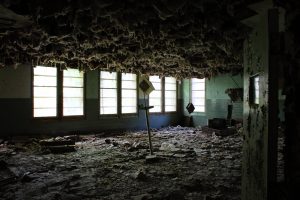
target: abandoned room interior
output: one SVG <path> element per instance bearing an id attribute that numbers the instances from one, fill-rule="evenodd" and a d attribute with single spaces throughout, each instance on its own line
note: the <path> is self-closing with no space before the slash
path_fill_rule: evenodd
<path id="1" fill-rule="evenodd" d="M 300 2 L 295 0 L 72 0 L 0 0 L 0 199 L 11 200 L 75 200 L 79 199 L 124 200 L 273 200 L 290 200 L 299 199 L 300 180 L 300 134 L 299 101 L 300 29 Z"/>

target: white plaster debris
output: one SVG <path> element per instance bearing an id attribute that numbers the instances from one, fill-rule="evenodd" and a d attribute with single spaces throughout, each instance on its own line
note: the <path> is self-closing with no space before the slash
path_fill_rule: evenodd
<path id="1" fill-rule="evenodd" d="M 220 199 L 229 200 L 240 199 L 241 171 L 241 153 L 242 137 L 237 134 L 225 137 L 219 137 L 213 134 L 204 133 L 199 128 L 188 128 L 179 126 L 164 128 L 159 130 L 153 129 L 153 149 L 157 158 L 155 162 L 147 162 L 145 157 L 149 155 L 148 137 L 145 131 L 127 132 L 118 136 L 106 137 L 101 137 L 96 134 L 81 136 L 75 147 L 77 151 L 63 154 L 45 154 L 41 152 L 29 150 L 25 145 L 13 154 L 0 154 L 0 160 L 5 160 L 8 168 L 25 173 L 18 175 L 18 181 L 1 186 L 0 199 L 39 199 L 43 200 L 60 199 L 142 199 Z M 7 148 L 12 152 L 13 146 Z M 22 181 L 21 177 L 27 178 Z"/>

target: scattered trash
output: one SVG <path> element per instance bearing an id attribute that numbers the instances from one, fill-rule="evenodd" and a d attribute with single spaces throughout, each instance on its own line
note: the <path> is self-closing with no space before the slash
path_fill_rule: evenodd
<path id="1" fill-rule="evenodd" d="M 147 155 L 146 158 L 146 163 L 153 163 L 158 161 L 159 159 L 159 157 L 155 155 Z"/>
<path id="2" fill-rule="evenodd" d="M 13 172 L 9 169 L 6 162 L 2 160 L 0 160 L 0 185 L 1 187 L 8 184 L 15 182 L 17 179 L 17 178 Z"/>
<path id="3" fill-rule="evenodd" d="M 70 194 L 76 197 L 94 199 L 199 199 L 212 198 L 236 200 L 240 198 L 241 174 L 242 137 L 238 134 L 229 135 L 224 138 L 197 128 L 176 126 L 157 129 L 152 136 L 154 155 L 149 155 L 148 136 L 145 131 L 128 132 L 117 136 L 98 137 L 94 134 L 81 136 L 81 140 L 77 140 L 66 137 L 56 137 L 37 143 L 52 152 L 57 150 L 58 154 L 45 154 L 30 150 L 31 144 L 27 142 L 25 150 L 16 152 L 13 147 L 4 146 L 15 154 L 2 154 L 0 149 L 0 198 L 7 199 L 71 199 Z M 73 144 L 77 148 L 75 152 L 63 153 L 69 150 L 63 148 L 71 145 L 70 151 L 74 149 Z M 62 196 L 53 196 L 54 191 Z M 33 140 L 34 146 L 37 140 Z"/>
<path id="4" fill-rule="evenodd" d="M 164 151 L 172 151 L 176 150 L 176 148 L 174 144 L 170 144 L 170 143 L 163 142 L 161 145 L 161 148 L 160 146 L 159 150 Z"/>
<path id="5" fill-rule="evenodd" d="M 112 142 L 113 146 L 118 146 L 120 144 L 118 142 L 114 141 Z"/>
<path id="6" fill-rule="evenodd" d="M 29 182 L 37 178 L 37 177 L 32 175 L 30 172 L 26 172 L 26 174 L 25 172 L 21 178 L 21 182 Z"/>
<path id="7" fill-rule="evenodd" d="M 138 171 L 134 173 L 133 177 L 136 179 L 143 181 L 147 180 L 147 177 L 144 169 L 139 169 Z"/>
<path id="8" fill-rule="evenodd" d="M 111 140 L 107 138 L 106 140 L 105 138 L 105 143 L 107 144 L 111 144 Z"/>
<path id="9" fill-rule="evenodd" d="M 71 152 L 75 151 L 75 144 L 76 136 L 65 136 L 63 137 L 58 137 L 47 139 L 41 140 L 40 143 L 43 148 L 44 152 L 45 151 L 49 150 L 51 153 L 62 153 Z"/>

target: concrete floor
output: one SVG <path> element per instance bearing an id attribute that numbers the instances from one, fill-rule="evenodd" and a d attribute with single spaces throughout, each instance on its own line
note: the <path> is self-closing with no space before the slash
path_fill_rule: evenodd
<path id="1" fill-rule="evenodd" d="M 6 168 L 15 175 L 15 180 L 1 185 L 0 199 L 43 199 L 47 200 L 62 199 L 132 199 L 136 200 L 149 199 L 193 199 L 197 200 L 220 199 L 240 200 L 241 170 L 241 157 L 242 137 L 238 134 L 222 137 L 210 133 L 206 133 L 196 128 L 187 128 L 179 127 L 170 127 L 158 130 L 152 130 L 153 138 L 153 146 L 156 159 L 150 160 L 145 159 L 149 154 L 148 137 L 145 131 L 129 132 L 114 137 L 103 137 L 99 134 L 80 136 L 75 146 L 75 152 L 57 154 L 47 153 L 41 150 L 37 142 L 11 145 L 2 144 L 0 148 L 0 160 L 6 164 Z M 2 180 L 6 172 L 2 167 Z"/>

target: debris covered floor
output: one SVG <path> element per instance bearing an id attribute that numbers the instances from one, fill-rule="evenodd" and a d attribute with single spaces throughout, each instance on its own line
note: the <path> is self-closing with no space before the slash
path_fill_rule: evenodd
<path id="1" fill-rule="evenodd" d="M 185 199 L 205 200 L 214 199 L 240 199 L 242 138 L 239 134 L 223 137 L 217 136 L 213 133 L 206 133 L 196 128 L 170 127 L 158 130 L 152 130 L 152 142 L 156 159 L 145 159 L 149 155 L 148 136 L 145 131 L 133 132 L 128 132 L 121 135 L 110 137 L 104 137 L 100 134 L 80 136 L 75 146 L 76 151 L 67 153 L 54 154 L 43 151 L 34 142 L 21 145 L 2 145 L 0 153 L 0 160 L 15 177 L 13 181 L 1 184 L 0 199 L 43 199 L 47 200 L 68 199 L 132 199 L 136 200 L 153 199 L 176 199 L 180 200 Z"/>

